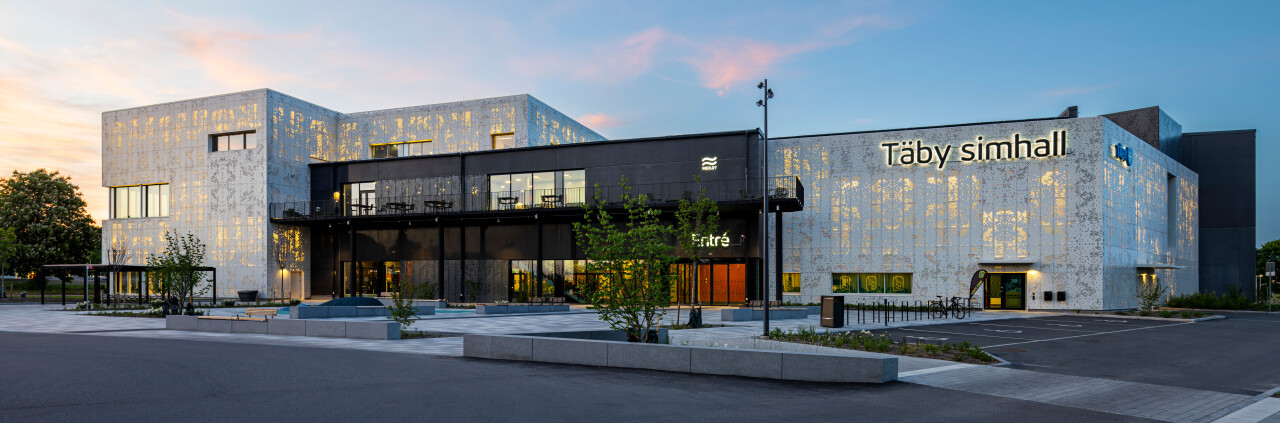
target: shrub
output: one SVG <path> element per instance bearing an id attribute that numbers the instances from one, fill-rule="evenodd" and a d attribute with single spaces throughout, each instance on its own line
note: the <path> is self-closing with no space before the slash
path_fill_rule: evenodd
<path id="1" fill-rule="evenodd" d="M 1239 291 L 1237 287 L 1229 286 L 1227 294 L 1219 295 L 1214 293 L 1206 292 L 1171 296 L 1167 302 L 1168 307 L 1210 309 L 1241 310 L 1252 310 L 1266 308 L 1253 303 Z"/>
<path id="2" fill-rule="evenodd" d="M 1170 318 L 1174 317 L 1174 313 L 1170 311 L 1166 310 L 1161 310 L 1163 311 L 1159 311 L 1159 317 L 1164 318 Z"/>
<path id="3" fill-rule="evenodd" d="M 299 299 L 291 299 L 288 304 L 291 306 L 296 306 L 300 305 L 302 301 Z"/>
<path id="4" fill-rule="evenodd" d="M 224 300 L 221 302 L 224 307 L 232 307 L 236 305 L 236 301 L 234 300 Z"/>

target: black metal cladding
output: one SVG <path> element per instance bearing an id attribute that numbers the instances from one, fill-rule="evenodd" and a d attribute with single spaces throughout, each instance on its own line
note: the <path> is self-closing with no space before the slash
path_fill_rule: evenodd
<path id="1" fill-rule="evenodd" d="M 1200 290 L 1226 294 L 1229 285 L 1237 285 L 1247 296 L 1254 297 L 1256 230 L 1256 169 L 1256 130 L 1182 133 L 1180 162 L 1199 175 L 1199 268 Z"/>
<path id="2" fill-rule="evenodd" d="M 619 181 L 625 176 L 634 193 L 652 194 L 650 205 L 673 211 L 678 200 L 705 189 L 708 197 L 721 203 L 721 226 L 731 239 L 728 246 L 716 249 L 713 256 L 756 264 L 760 194 L 759 132 L 743 131 L 452 154 L 311 164 L 312 201 L 306 204 L 280 203 L 271 205 L 271 219 L 276 223 L 312 226 L 312 257 L 332 258 L 312 262 L 313 293 L 322 294 L 337 290 L 335 262 L 351 261 L 349 224 L 355 224 L 355 261 L 437 260 L 443 253 L 444 260 L 552 260 L 583 259 L 573 242 L 571 224 L 582 220 L 582 207 L 532 205 L 517 209 L 493 209 L 487 197 L 487 175 L 584 169 L 588 198 L 599 189 L 609 202 L 617 201 Z M 372 215 L 351 215 L 333 199 L 346 183 L 427 178 L 459 178 L 464 182 L 481 186 L 458 186 L 462 192 L 398 198 L 397 203 L 413 205 L 386 209 L 384 198 Z M 768 178 L 771 205 L 786 213 L 803 208 L 803 185 L 794 177 Z M 543 240 L 540 255 L 537 240 L 540 226 Z M 706 167 L 707 158 L 714 158 L 714 167 Z M 468 197 L 485 196 L 480 202 Z M 747 272 L 757 278 L 754 267 Z M 461 284 L 448 279 L 444 284 Z M 440 246 L 440 230 L 445 241 Z M 754 282 L 747 284 L 755 292 Z"/>

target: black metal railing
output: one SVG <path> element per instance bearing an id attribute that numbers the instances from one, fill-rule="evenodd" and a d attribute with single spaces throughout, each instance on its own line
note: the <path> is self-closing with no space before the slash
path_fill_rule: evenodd
<path id="1" fill-rule="evenodd" d="M 890 322 L 933 319 L 963 319 L 972 315 L 975 310 L 972 298 L 960 298 L 957 307 L 952 308 L 948 298 L 945 309 L 940 309 L 934 305 L 934 301 L 907 300 L 901 301 L 892 301 L 888 299 L 871 299 L 854 303 L 845 303 L 845 322 L 858 324 L 881 323 L 888 326 Z"/>
<path id="2" fill-rule="evenodd" d="M 581 208 L 598 201 L 607 204 L 622 205 L 625 196 L 642 197 L 652 206 L 672 206 L 683 200 L 689 201 L 698 198 L 699 193 L 705 193 L 706 197 L 717 202 L 740 201 L 757 201 L 762 199 L 758 181 L 728 180 L 722 181 L 686 182 L 609 186 L 501 191 L 475 190 L 467 194 L 449 193 L 409 196 L 373 196 L 357 199 L 286 202 L 272 203 L 269 207 L 270 218 L 288 220 L 317 220 L 367 216 L 430 215 L 482 211 L 498 211 L 567 208 Z M 796 177 L 774 177 L 766 181 L 766 193 L 771 199 L 803 202 L 804 188 Z"/>

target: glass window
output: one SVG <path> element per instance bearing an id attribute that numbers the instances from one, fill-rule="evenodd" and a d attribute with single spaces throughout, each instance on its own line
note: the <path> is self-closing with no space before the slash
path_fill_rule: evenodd
<path id="1" fill-rule="evenodd" d="M 421 155 L 429 155 L 434 154 L 433 142 L 427 141 L 418 144 L 420 150 L 418 154 Z"/>
<path id="2" fill-rule="evenodd" d="M 146 193 L 146 216 L 151 217 L 156 217 L 160 216 L 160 207 L 161 203 L 160 194 L 160 185 L 152 185 L 150 186 L 144 186 Z"/>
<path id="3" fill-rule="evenodd" d="M 257 142 L 255 133 L 248 133 L 244 135 L 245 139 L 245 148 L 250 149 L 257 148 Z"/>
<path id="4" fill-rule="evenodd" d="M 371 147 L 371 158 L 387 158 L 387 145 L 375 145 Z"/>
<path id="5" fill-rule="evenodd" d="M 511 175 L 490 175 L 490 186 L 489 190 L 491 199 L 490 204 L 490 209 L 495 210 L 500 209 L 501 203 L 503 198 L 510 197 L 511 185 Z"/>
<path id="6" fill-rule="evenodd" d="M 912 274 L 908 273 L 891 273 L 885 275 L 886 292 L 893 294 L 907 294 L 912 292 Z"/>
<path id="7" fill-rule="evenodd" d="M 114 202 L 113 218 L 128 218 L 128 208 L 129 200 L 127 187 L 117 187 L 112 189 L 113 193 L 112 197 Z"/>
<path id="8" fill-rule="evenodd" d="M 212 151 L 223 151 L 238 150 L 256 148 L 257 144 L 256 133 L 252 132 L 242 132 L 233 134 L 221 134 L 211 135 L 211 147 Z"/>
<path id="9" fill-rule="evenodd" d="M 783 293 L 790 294 L 798 294 L 801 292 L 800 273 L 783 273 Z"/>
<path id="10" fill-rule="evenodd" d="M 229 150 L 229 136 L 225 135 L 217 136 L 217 140 L 216 147 L 215 151 L 225 151 Z"/>
<path id="11" fill-rule="evenodd" d="M 125 217 L 133 218 L 142 217 L 142 186 L 133 186 L 127 188 L 129 192 L 128 194 L 129 198 L 128 215 Z"/>
<path id="12" fill-rule="evenodd" d="M 858 279 L 857 274 L 849 273 L 832 273 L 833 285 L 833 293 L 857 293 L 857 283 Z"/>
<path id="13" fill-rule="evenodd" d="M 532 197 L 533 204 L 537 204 L 546 207 L 554 207 L 558 205 L 560 198 L 556 196 L 556 172 L 542 172 L 532 174 L 533 184 L 532 188 L 533 190 Z"/>
<path id="14" fill-rule="evenodd" d="M 165 217 L 169 216 L 169 199 L 170 195 L 169 184 L 158 185 L 160 191 L 159 196 L 159 214 L 156 216 Z"/>
<path id="15" fill-rule="evenodd" d="M 405 143 L 402 147 L 400 152 L 402 156 L 416 156 L 421 155 L 421 147 L 422 143 Z"/>
<path id="16" fill-rule="evenodd" d="M 884 293 L 883 276 L 884 275 L 876 273 L 870 273 L 866 274 L 860 274 L 860 280 L 861 280 L 859 293 Z"/>
<path id="17" fill-rule="evenodd" d="M 364 182 L 362 183 L 354 183 L 344 184 L 343 191 L 343 197 L 347 212 L 351 215 L 371 215 L 375 214 L 376 197 L 376 182 Z"/>
<path id="18" fill-rule="evenodd" d="M 493 145 L 493 149 L 505 149 L 514 147 L 514 134 L 496 134 L 492 136 Z"/>
<path id="19" fill-rule="evenodd" d="M 568 170 L 562 172 L 563 188 L 565 198 L 564 201 L 566 205 L 581 205 L 585 203 L 585 171 L 581 169 L 577 170 Z"/>
<path id="20" fill-rule="evenodd" d="M 511 177 L 511 196 L 516 198 L 515 208 L 527 208 L 530 203 L 531 205 L 532 174 L 513 174 Z"/>
<path id="21" fill-rule="evenodd" d="M 400 157 L 400 148 L 401 144 L 391 144 L 386 146 L 387 150 L 386 155 L 389 158 Z"/>

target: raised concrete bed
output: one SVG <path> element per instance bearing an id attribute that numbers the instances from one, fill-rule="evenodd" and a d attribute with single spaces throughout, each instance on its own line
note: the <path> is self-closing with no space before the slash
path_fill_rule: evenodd
<path id="1" fill-rule="evenodd" d="M 290 306 L 290 319 L 319 319 L 349 317 L 384 317 L 390 315 L 389 308 L 380 306 Z M 427 305 L 414 306 L 416 315 L 435 315 L 435 307 Z"/>
<path id="2" fill-rule="evenodd" d="M 557 338 L 544 336 L 508 335 L 478 335 L 466 334 L 463 340 L 466 357 L 600 366 L 788 380 L 831 382 L 880 383 L 896 380 L 898 372 L 898 358 L 875 358 L 828 354 L 769 351 L 742 349 L 726 349 L 660 344 L 644 344 L 586 339 Z"/>
<path id="3" fill-rule="evenodd" d="M 447 308 L 447 300 L 427 300 L 415 299 L 411 301 L 413 306 L 430 306 L 438 309 Z M 393 300 L 389 298 L 378 298 L 377 300 L 385 306 L 389 306 L 393 305 Z"/>
<path id="4" fill-rule="evenodd" d="M 565 312 L 570 310 L 570 306 L 566 304 L 542 305 L 518 304 L 498 304 L 494 305 L 476 304 L 476 314 L 503 314 L 526 313 Z"/>
<path id="5" fill-rule="evenodd" d="M 721 321 L 760 321 L 764 319 L 764 313 L 763 309 L 742 308 L 725 308 L 721 310 Z M 807 309 L 799 308 L 770 308 L 769 313 L 771 320 L 794 319 L 799 319 L 806 318 L 809 314 Z"/>
<path id="6" fill-rule="evenodd" d="M 386 321 L 332 321 L 279 319 L 253 320 L 200 319 L 195 316 L 166 316 L 166 329 L 190 331 L 261 334 L 383 340 L 400 339 L 401 326 L 398 322 Z"/>

